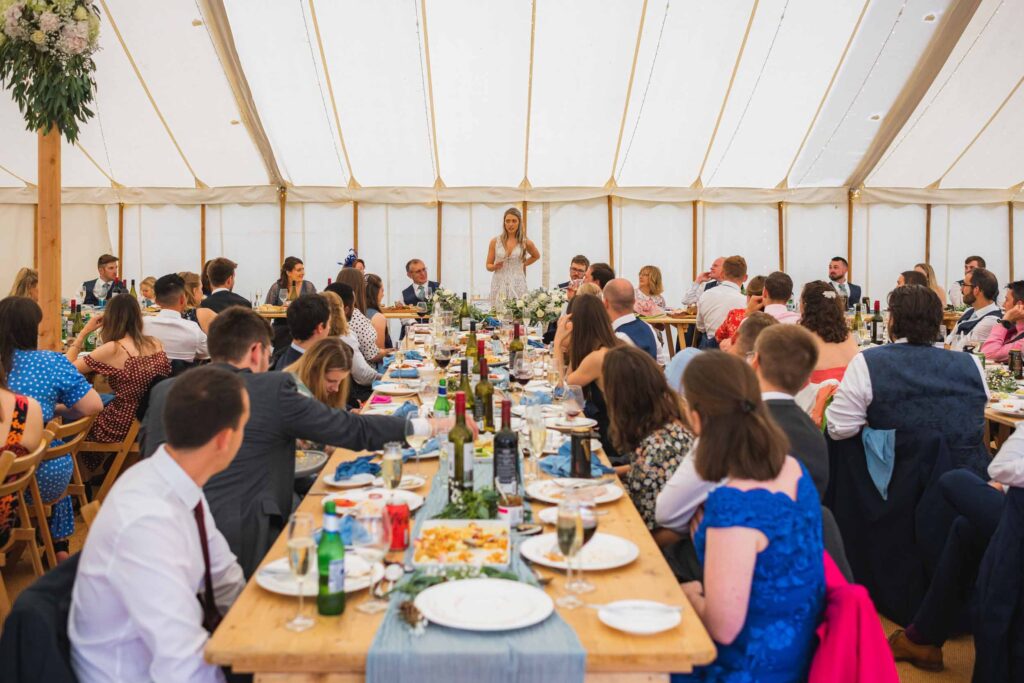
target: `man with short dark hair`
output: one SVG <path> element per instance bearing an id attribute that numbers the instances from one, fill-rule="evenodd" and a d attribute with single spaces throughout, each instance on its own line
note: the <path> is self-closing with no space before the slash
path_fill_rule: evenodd
<path id="1" fill-rule="evenodd" d="M 307 294 L 299 297 L 288 306 L 286 316 L 292 339 L 291 345 L 278 358 L 273 370 L 283 370 L 296 361 L 316 342 L 328 336 L 328 328 L 330 320 L 330 309 L 326 301 L 317 294 Z"/>
<path id="2" fill-rule="evenodd" d="M 209 262 L 206 271 L 212 289 L 211 293 L 199 306 L 203 308 L 207 308 L 219 313 L 231 306 L 241 306 L 252 309 L 252 303 L 248 300 L 232 291 L 235 284 L 235 272 L 238 264 L 224 257 L 219 257 Z"/>
<path id="3" fill-rule="evenodd" d="M 654 360 L 658 361 L 658 351 L 656 338 L 652 328 L 645 322 L 637 318 L 634 312 L 635 297 L 634 288 L 628 280 L 621 278 L 617 278 L 610 281 L 603 290 L 603 301 L 615 333 L 618 338 L 644 351 Z"/>
<path id="4" fill-rule="evenodd" d="M 419 303 L 428 301 L 440 286 L 439 282 L 430 281 L 427 266 L 421 259 L 410 259 L 406 265 L 406 272 L 412 283 L 402 291 L 403 301 L 406 305 L 415 306 Z"/>
<path id="5" fill-rule="evenodd" d="M 379 449 L 388 441 L 402 441 L 404 437 L 404 419 L 384 416 L 365 416 L 331 408 L 298 392 L 294 377 L 289 373 L 267 372 L 270 353 L 270 327 L 254 310 L 233 306 L 219 314 L 210 327 L 208 344 L 214 366 L 236 372 L 245 382 L 251 404 L 252 415 L 240 453 L 228 469 L 213 477 L 204 488 L 213 515 L 247 576 L 251 574 L 285 525 L 293 507 L 295 439 L 304 439 L 354 450 Z M 188 380 L 192 370 L 176 378 L 162 382 L 153 389 L 141 436 L 143 456 L 149 456 L 165 439 L 162 417 L 168 391 L 179 382 Z"/>
<path id="6" fill-rule="evenodd" d="M 775 318 L 761 311 L 754 311 L 746 315 L 728 347 L 723 346 L 723 350 L 727 352 L 745 359 L 751 358 L 755 348 L 756 340 L 764 330 L 771 326 L 779 324 Z"/>
<path id="7" fill-rule="evenodd" d="M 155 298 L 161 309 L 156 315 L 143 317 L 143 330 L 145 334 L 159 339 L 163 345 L 165 353 L 171 361 L 180 361 L 184 363 L 192 363 L 199 359 L 209 359 L 206 335 L 197 323 L 182 317 L 186 304 L 184 280 L 178 275 L 173 273 L 160 277 L 154 285 Z"/>
<path id="8" fill-rule="evenodd" d="M 602 290 L 611 280 L 615 278 L 615 272 L 608 263 L 594 263 L 589 266 L 585 275 L 585 282 L 597 284 Z"/>
<path id="9" fill-rule="evenodd" d="M 718 348 L 714 335 L 731 310 L 738 308 L 745 309 L 747 305 L 746 298 L 742 292 L 742 286 L 747 278 L 747 265 L 743 256 L 736 255 L 723 259 L 721 279 L 716 287 L 706 290 L 699 300 L 695 327 L 703 337 L 700 345 L 704 348 Z"/>
<path id="10" fill-rule="evenodd" d="M 781 323 L 794 324 L 800 321 L 800 314 L 795 311 L 790 311 L 787 305 L 793 295 L 793 281 L 789 275 L 780 271 L 775 271 L 765 279 L 763 293 L 764 312 L 777 319 Z"/>
<path id="11" fill-rule="evenodd" d="M 958 280 L 954 285 L 949 288 L 947 294 L 947 304 L 956 307 L 961 306 L 965 304 L 962 288 L 965 280 Z M 964 265 L 964 271 L 965 279 L 967 273 L 977 268 L 987 268 L 986 260 L 982 257 L 978 255 L 970 255 L 965 258 Z"/>
<path id="12" fill-rule="evenodd" d="M 962 299 L 969 307 L 956 324 L 946 340 L 954 350 L 960 350 L 969 345 L 979 348 L 988 338 L 990 332 L 1001 316 L 1002 312 L 996 301 L 998 290 L 998 283 L 994 274 L 984 268 L 976 268 L 966 273 L 961 287 Z"/>
<path id="13" fill-rule="evenodd" d="M 118 274 L 118 258 L 110 254 L 103 254 L 98 258 L 97 265 L 98 277 L 83 283 L 82 287 L 85 293 L 82 305 L 98 306 L 101 302 L 107 298 L 108 293 L 114 294 L 118 292 L 110 292 L 111 288 L 115 286 Z"/>
<path id="14" fill-rule="evenodd" d="M 222 368 L 206 367 L 188 372 L 189 381 L 179 382 L 164 396 L 166 442 L 149 458 L 126 471 L 114 485 L 93 523 L 83 548 L 72 593 L 67 629 L 71 647 L 72 667 L 80 681 L 223 681 L 221 668 L 204 660 L 204 649 L 213 629 L 246 585 L 243 572 L 213 517 L 202 487 L 230 466 L 240 446 L 249 416 L 248 398 L 240 375 Z"/>
<path id="15" fill-rule="evenodd" d="M 848 282 L 849 265 L 846 258 L 839 256 L 835 256 L 829 261 L 828 276 L 831 283 L 836 292 L 841 296 L 845 296 L 851 306 L 860 301 L 862 290 L 860 286 Z"/>
<path id="16" fill-rule="evenodd" d="M 579 285 L 583 282 L 590 264 L 589 260 L 585 255 L 579 254 L 571 259 L 569 271 L 569 280 L 558 284 L 558 288 L 566 291 L 567 300 L 574 296 Z"/>

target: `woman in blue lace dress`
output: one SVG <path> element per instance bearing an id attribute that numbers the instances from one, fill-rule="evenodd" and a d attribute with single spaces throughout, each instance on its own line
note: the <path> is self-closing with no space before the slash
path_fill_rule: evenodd
<path id="1" fill-rule="evenodd" d="M 718 655 L 714 662 L 687 675 L 673 675 L 673 681 L 707 681 L 787 683 L 805 680 L 816 646 L 815 630 L 820 620 L 825 596 L 820 505 L 815 486 L 801 464 L 787 453 L 787 438 L 772 422 L 761 400 L 758 382 L 752 369 L 738 357 L 711 351 L 691 361 L 684 374 L 683 381 L 691 426 L 700 437 L 696 447 L 695 468 L 705 481 L 722 481 L 722 485 L 709 493 L 694 541 L 704 569 L 704 585 L 695 582 L 682 586 L 716 644 Z"/>

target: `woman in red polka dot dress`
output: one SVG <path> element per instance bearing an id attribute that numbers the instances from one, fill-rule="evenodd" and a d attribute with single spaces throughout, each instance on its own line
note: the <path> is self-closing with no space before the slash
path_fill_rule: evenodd
<path id="1" fill-rule="evenodd" d="M 135 417 L 140 401 L 147 393 L 155 380 L 171 375 L 171 366 L 159 340 L 143 334 L 142 313 L 137 301 L 131 295 L 117 295 L 111 299 L 102 315 L 94 316 L 68 349 L 67 356 L 83 374 L 94 372 L 105 376 L 115 396 L 97 417 L 87 439 L 102 443 L 116 443 L 124 440 Z M 105 342 L 89 355 L 80 357 L 81 346 L 87 335 L 100 328 Z M 83 453 L 82 462 L 89 470 L 98 470 L 102 464 L 105 454 Z"/>

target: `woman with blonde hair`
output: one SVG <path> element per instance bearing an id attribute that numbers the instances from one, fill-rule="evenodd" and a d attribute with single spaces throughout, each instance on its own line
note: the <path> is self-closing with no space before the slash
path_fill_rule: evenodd
<path id="1" fill-rule="evenodd" d="M 152 306 L 155 300 L 155 289 L 156 278 L 152 276 L 148 276 L 141 281 L 139 287 L 139 293 L 142 298 L 142 305 L 146 307 Z"/>
<path id="2" fill-rule="evenodd" d="M 638 286 L 635 291 L 635 309 L 639 315 L 649 315 L 663 312 L 666 307 L 663 295 L 664 289 L 661 270 L 657 267 L 652 265 L 646 265 L 640 269 L 638 277 Z"/>
<path id="3" fill-rule="evenodd" d="M 208 333 L 210 325 L 216 316 L 216 312 L 211 309 L 198 307 L 203 299 L 202 281 L 198 274 L 191 272 L 184 271 L 177 274 L 185 281 L 186 308 L 182 315 L 183 318 L 195 322 L 200 326 L 204 333 Z"/>
<path id="4" fill-rule="evenodd" d="M 515 208 L 509 208 L 504 212 L 502 233 L 490 241 L 486 265 L 487 270 L 493 273 L 490 294 L 490 302 L 493 307 L 500 307 L 501 303 L 510 298 L 520 298 L 528 292 L 525 269 L 540 258 L 539 252 L 533 242 L 527 238 L 520 211 Z"/>
<path id="5" fill-rule="evenodd" d="M 294 363 L 284 370 L 294 375 L 300 392 L 309 396 L 332 408 L 344 409 L 347 401 L 353 356 L 353 350 L 339 338 L 328 337 L 315 343 Z"/>
<path id="6" fill-rule="evenodd" d="M 38 302 L 38 289 L 39 279 L 37 271 L 23 266 L 17 273 L 12 286 L 9 296 L 26 297 Z"/>
<path id="7" fill-rule="evenodd" d="M 327 301 L 330 312 L 329 328 L 328 333 L 330 337 L 338 338 L 352 349 L 354 353 L 351 370 L 351 382 L 356 385 L 351 393 L 364 400 L 371 395 L 373 382 L 382 378 L 381 374 L 368 364 L 366 360 L 360 352 L 358 340 L 348 325 L 346 306 L 340 295 L 332 290 L 327 290 L 319 294 Z"/>
<path id="8" fill-rule="evenodd" d="M 914 270 L 924 275 L 927 280 L 928 287 L 935 291 L 942 305 L 944 309 L 947 304 L 947 298 L 945 290 L 938 284 L 936 275 L 933 267 L 927 263 L 919 263 L 914 266 Z"/>

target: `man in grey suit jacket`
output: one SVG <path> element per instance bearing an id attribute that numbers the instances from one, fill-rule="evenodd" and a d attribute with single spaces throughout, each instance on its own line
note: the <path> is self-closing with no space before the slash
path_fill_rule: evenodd
<path id="1" fill-rule="evenodd" d="M 267 372 L 271 345 L 269 325 L 251 309 L 235 307 L 222 312 L 209 327 L 208 344 L 213 366 L 224 368 L 241 374 L 248 392 L 251 414 L 238 455 L 228 468 L 210 479 L 204 490 L 212 515 L 247 576 L 252 574 L 284 526 L 292 510 L 296 439 L 306 439 L 356 450 L 380 448 L 387 441 L 403 441 L 405 423 L 401 418 L 359 415 L 331 408 L 298 392 L 293 376 L 289 373 Z M 176 381 L 189 381 L 187 372 L 180 377 L 162 382 L 153 389 L 142 429 L 142 455 L 148 458 L 164 440 L 163 410 L 168 392 Z"/>

